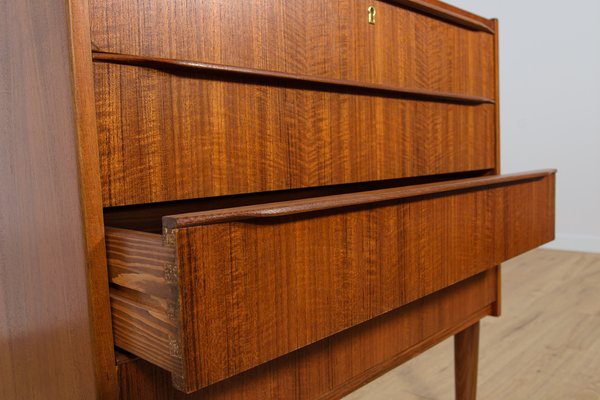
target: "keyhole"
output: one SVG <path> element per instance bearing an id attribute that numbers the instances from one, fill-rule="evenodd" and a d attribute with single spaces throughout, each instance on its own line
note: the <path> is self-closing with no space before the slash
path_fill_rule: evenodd
<path id="1" fill-rule="evenodd" d="M 369 24 L 375 24 L 375 20 L 376 10 L 374 6 L 369 6 L 368 9 L 368 20 Z"/>

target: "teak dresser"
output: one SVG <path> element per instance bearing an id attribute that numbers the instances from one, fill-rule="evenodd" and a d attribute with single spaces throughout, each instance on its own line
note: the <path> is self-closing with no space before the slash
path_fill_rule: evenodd
<path id="1" fill-rule="evenodd" d="M 485 19 L 435 0 L 168 0 L 74 0 L 40 2 L 25 0 L 3 5 L 1 62 L 2 86 L 0 169 L 1 196 L 0 399 L 31 399 L 334 399 L 343 395 L 455 334 L 456 398 L 476 399 L 479 319 L 500 313 L 500 263 L 553 239 L 555 171 L 546 170 L 507 175 L 499 174 L 498 21 Z"/>

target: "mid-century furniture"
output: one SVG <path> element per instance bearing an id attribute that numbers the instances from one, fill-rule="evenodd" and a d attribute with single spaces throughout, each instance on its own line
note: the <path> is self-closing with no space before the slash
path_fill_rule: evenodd
<path id="1" fill-rule="evenodd" d="M 480 318 L 500 314 L 500 263 L 554 238 L 554 170 L 499 175 L 498 24 L 435 0 L 275 0 L 253 1 L 209 0 L 75 0 L 44 2 L 25 0 L 2 5 L 0 182 L 2 189 L 0 208 L 0 399 L 336 399 L 455 334 L 456 396 L 460 400 L 475 399 Z"/>

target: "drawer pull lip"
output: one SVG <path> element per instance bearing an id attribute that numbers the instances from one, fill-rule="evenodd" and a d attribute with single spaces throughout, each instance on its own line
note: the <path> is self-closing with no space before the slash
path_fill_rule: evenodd
<path id="1" fill-rule="evenodd" d="M 195 226 L 260 218 L 268 218 L 341 208 L 410 198 L 416 198 L 431 195 L 500 185 L 540 179 L 556 173 L 556 169 L 546 169 L 520 173 L 480 177 L 394 188 L 312 198 L 223 209 L 188 213 L 166 216 L 162 218 L 163 227 L 170 230 Z"/>
<path id="2" fill-rule="evenodd" d="M 413 88 L 401 88 L 392 86 L 337 79 L 333 79 L 301 74 L 292 74 L 274 71 L 199 62 L 195 61 L 162 58 L 93 51 L 93 61 L 142 67 L 160 70 L 172 70 L 176 69 L 217 73 L 237 77 L 258 78 L 290 83 L 301 83 L 306 84 L 317 90 L 326 88 L 343 89 L 352 89 L 361 91 L 425 101 L 454 103 L 470 105 L 495 104 L 495 99 L 456 93 L 442 92 Z"/>

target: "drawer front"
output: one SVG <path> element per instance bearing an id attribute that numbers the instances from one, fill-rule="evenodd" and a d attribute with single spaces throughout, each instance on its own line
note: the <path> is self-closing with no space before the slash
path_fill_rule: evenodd
<path id="1" fill-rule="evenodd" d="M 494 62 L 494 43 L 493 34 L 453 23 L 444 12 L 428 17 L 432 7 L 425 1 L 309 0 L 298 1 L 266 0 L 261 2 L 220 0 L 175 0 L 171 1 L 151 0 L 140 2 L 125 0 L 91 0 L 90 5 L 92 41 L 98 51 L 195 61 L 388 85 L 460 93 L 495 98 Z M 369 6 L 375 6 L 375 24 L 369 24 Z M 421 8 L 419 12 L 411 11 L 416 2 Z"/>
<path id="2" fill-rule="evenodd" d="M 395 309 L 477 274 L 521 253 L 554 239 L 554 171 L 478 178 L 447 182 L 186 214 L 163 218 L 164 236 L 107 227 L 107 242 L 116 344 L 172 372 L 176 387 L 189 392 L 219 381 Z"/>
<path id="3" fill-rule="evenodd" d="M 492 312 L 492 306 L 497 298 L 497 274 L 495 269 L 490 269 L 430 296 L 321 341 L 257 367 L 249 371 L 208 387 L 184 397 L 172 387 L 169 373 L 140 359 L 122 363 L 118 366 L 122 400 L 156 399 L 165 400 L 308 400 L 339 399 L 376 377 L 478 321 Z"/>
<path id="4" fill-rule="evenodd" d="M 223 80 L 192 72 L 173 73 L 154 69 L 107 63 L 95 63 L 95 82 L 102 184 L 104 205 L 113 206 L 360 182 L 489 169 L 495 166 L 494 104 L 461 104 L 398 98 L 393 96 L 345 91 L 300 88 L 259 82 Z"/>

